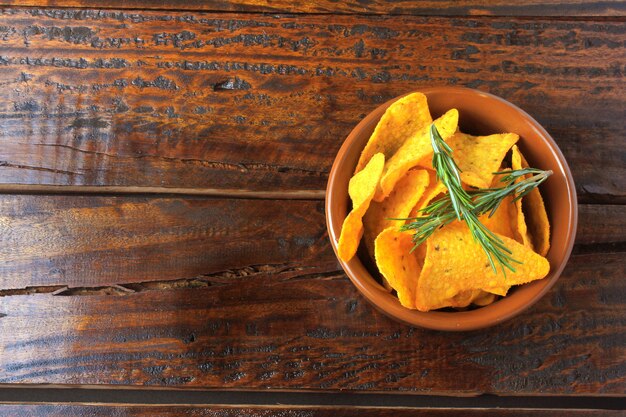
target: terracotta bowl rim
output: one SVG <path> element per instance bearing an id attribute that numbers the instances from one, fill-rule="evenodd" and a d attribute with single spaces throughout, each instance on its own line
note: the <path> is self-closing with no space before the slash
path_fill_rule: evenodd
<path id="1" fill-rule="evenodd" d="M 453 331 L 468 331 L 492 326 L 519 314 L 533 305 L 549 291 L 559 278 L 569 259 L 574 245 L 577 227 L 578 209 L 575 185 L 569 166 L 557 144 L 542 126 L 532 117 L 522 109 L 504 99 L 489 93 L 469 88 L 444 86 L 423 88 L 400 95 L 382 104 L 371 112 L 356 125 L 344 141 L 337 154 L 330 172 L 325 195 L 325 211 L 328 234 L 333 250 L 337 256 L 336 243 L 339 237 L 335 232 L 333 226 L 336 222 L 341 225 L 344 220 L 333 217 L 332 208 L 337 197 L 333 191 L 333 187 L 343 166 L 343 162 L 361 132 L 375 117 L 378 121 L 387 107 L 399 99 L 414 92 L 420 92 L 426 94 L 473 94 L 496 102 L 518 113 L 544 143 L 548 145 L 556 162 L 565 178 L 567 201 L 557 201 L 555 205 L 567 205 L 567 229 L 564 254 L 558 265 L 550 271 L 547 281 L 540 290 L 529 297 L 520 296 L 516 298 L 514 293 L 506 297 L 508 307 L 504 312 L 494 308 L 497 303 L 469 311 L 449 312 L 434 311 L 430 312 L 421 312 L 402 307 L 394 296 L 385 291 L 374 279 L 357 255 L 347 263 L 337 259 L 352 282 L 363 296 L 377 309 L 393 319 L 414 326 L 436 330 Z M 366 271 L 364 275 L 356 270 Z M 530 286 L 541 281 L 524 285 Z"/>

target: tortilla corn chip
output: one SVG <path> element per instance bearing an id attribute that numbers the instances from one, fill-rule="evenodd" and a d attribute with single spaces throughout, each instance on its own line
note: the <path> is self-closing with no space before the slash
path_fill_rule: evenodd
<path id="1" fill-rule="evenodd" d="M 404 176 L 396 185 L 390 196 L 380 203 L 372 201 L 363 219 L 364 227 L 364 240 L 367 248 L 373 259 L 374 253 L 374 241 L 381 232 L 389 227 L 394 226 L 399 229 L 405 222 L 391 219 L 400 218 L 408 218 L 411 211 L 422 196 L 424 191 L 428 184 L 429 180 L 429 176 L 426 170 L 410 170 Z"/>
<path id="2" fill-rule="evenodd" d="M 539 189 L 535 188 L 522 198 L 522 209 L 525 214 L 526 223 L 533 246 L 534 250 L 544 257 L 548 252 L 550 247 L 550 226 L 544 202 Z M 528 163 L 521 152 L 518 150 L 522 168 L 529 167 Z"/>
<path id="3" fill-rule="evenodd" d="M 451 298 L 464 291 L 481 289 L 488 292 L 511 285 L 523 284 L 545 277 L 549 271 L 550 266 L 547 260 L 530 249 L 507 237 L 499 236 L 503 242 L 512 252 L 512 257 L 523 263 L 515 264 L 516 272 L 508 271 L 505 276 L 502 272 L 494 273 L 485 253 L 478 243 L 474 240 L 466 224 L 456 221 L 440 229 L 427 241 L 427 250 L 424 264 L 417 282 L 415 306 L 421 311 L 427 311 L 447 306 L 446 300 Z"/>
<path id="4" fill-rule="evenodd" d="M 421 93 L 413 93 L 402 98 L 393 103 L 385 112 L 381 118 L 360 156 L 355 172 L 361 171 L 375 153 L 383 153 L 387 160 L 397 151 L 407 138 L 415 134 L 425 126 L 429 125 L 432 121 L 427 102 L 426 96 Z"/>
<path id="5" fill-rule="evenodd" d="M 379 188 L 378 188 L 374 197 L 374 201 L 381 201 L 389 195 L 398 181 L 408 170 L 417 165 L 422 158 L 432 155 L 433 152 L 430 140 L 430 125 L 427 125 L 414 135 L 408 138 L 393 156 L 389 159 L 385 165 Z M 457 129 L 458 121 L 458 111 L 455 109 L 451 109 L 442 116 L 434 121 L 435 125 L 441 136 L 445 140 L 452 136 Z"/>
<path id="6" fill-rule="evenodd" d="M 441 194 L 446 193 L 447 189 L 444 184 L 437 180 L 435 172 L 428 169 L 429 181 L 428 187 L 424 191 L 420 199 L 410 213 L 409 217 L 414 218 L 422 215 L 421 210 L 425 208 Z"/>
<path id="7" fill-rule="evenodd" d="M 475 297 L 472 301 L 472 303 L 478 306 L 484 306 L 488 305 L 492 303 L 496 300 L 497 296 L 496 294 L 495 294 L 480 290 L 477 295 L 475 293 Z"/>
<path id="8" fill-rule="evenodd" d="M 391 226 L 379 234 L 375 241 L 375 254 L 376 262 L 382 275 L 396 292 L 401 305 L 408 308 L 415 308 L 415 290 L 423 261 L 424 249 L 419 248 L 412 252 L 410 251 L 414 246 L 411 233 L 401 232 L 395 227 Z"/>
<path id="9" fill-rule="evenodd" d="M 372 157 L 365 168 L 350 179 L 349 186 L 349 194 L 352 201 L 353 208 L 344 221 L 337 247 L 339 258 L 345 262 L 349 261 L 355 254 L 358 248 L 359 242 L 363 233 L 363 227 L 362 218 L 368 208 L 381 176 L 384 163 L 384 156 L 381 152 Z"/>
<path id="10" fill-rule="evenodd" d="M 499 168 L 505 156 L 511 147 L 518 141 L 519 135 L 512 133 L 495 134 L 487 136 L 474 136 L 460 132 L 457 132 L 446 141 L 453 151 L 452 155 L 460 170 L 460 176 L 462 181 L 471 186 L 479 188 L 487 188 L 491 185 L 494 174 Z"/>
<path id="11" fill-rule="evenodd" d="M 519 242 L 532 249 L 533 247 L 528 231 L 524 213 L 522 209 L 522 201 L 518 199 L 515 203 L 517 214 L 517 222 L 515 230 L 515 239 Z M 517 170 L 522 169 L 521 155 L 517 146 L 515 144 L 512 148 L 512 153 L 511 162 L 513 170 Z M 520 178 L 518 181 L 522 180 Z"/>

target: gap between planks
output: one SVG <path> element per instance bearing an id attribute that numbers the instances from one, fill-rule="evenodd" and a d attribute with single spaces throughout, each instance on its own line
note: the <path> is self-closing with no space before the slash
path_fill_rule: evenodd
<path id="1" fill-rule="evenodd" d="M 139 196 L 146 195 L 164 197 L 176 195 L 181 196 L 215 197 L 222 198 L 256 199 L 275 200 L 325 200 L 326 190 L 308 190 L 262 191 L 238 189 L 191 188 L 169 187 L 135 186 L 52 185 L 38 184 L 20 184 L 6 183 L 0 185 L 0 195 L 27 194 L 38 195 L 79 195 L 102 196 Z M 579 195 L 578 204 L 601 205 L 626 205 L 619 196 L 609 196 L 610 198 L 595 197 L 587 198 Z"/>
<path id="2" fill-rule="evenodd" d="M 422 12 L 399 11 L 385 11 L 332 10 L 316 11 L 280 8 L 262 8 L 248 10 L 198 7 L 187 5 L 182 7 L 178 4 L 172 4 L 171 7 L 160 4 L 156 5 L 145 4 L 143 8 L 130 4 L 101 2 L 101 4 L 77 4 L 73 1 L 68 4 L 58 4 L 33 0 L 27 0 L 9 3 L 0 4 L 0 9 L 59 9 L 82 10 L 120 10 L 132 12 L 144 12 L 148 11 L 161 12 L 174 12 L 220 14 L 254 15 L 291 16 L 327 16 L 332 15 L 366 17 L 389 17 L 393 16 L 447 18 L 451 19 L 476 18 L 507 18 L 523 20 L 534 20 L 541 19 L 558 21 L 559 20 L 614 22 L 626 21 L 626 8 L 622 14 L 596 14 L 591 13 L 581 14 L 566 14 L 562 15 L 533 13 L 525 14 L 503 14 L 493 13 L 488 10 L 475 9 L 466 14 L 434 13 L 425 8 Z M 617 1 L 612 4 L 618 5 Z"/>
<path id="3" fill-rule="evenodd" d="M 341 279 L 345 277 L 343 271 L 337 269 L 326 272 L 318 272 L 308 273 L 305 268 L 291 268 L 284 266 L 262 265 L 224 271 L 212 274 L 205 274 L 190 278 L 184 278 L 168 280 L 147 280 L 139 282 L 120 283 L 96 286 L 72 286 L 63 284 L 49 285 L 38 285 L 15 289 L 0 289 L 0 298 L 4 297 L 37 294 L 49 294 L 53 296 L 121 296 L 149 291 L 164 291 L 178 289 L 203 288 L 229 285 L 237 283 L 236 279 L 240 278 L 266 274 L 277 274 L 293 272 L 302 272 L 298 275 L 282 277 L 279 281 L 291 281 L 301 279 L 315 279 L 324 280 Z M 7 316 L 0 313 L 0 318 Z"/>
<path id="4" fill-rule="evenodd" d="M 227 198 L 258 199 L 287 200 L 323 200 L 325 196 L 325 190 L 299 190 L 277 191 L 256 191 L 240 189 L 187 188 L 128 186 L 79 186 L 24 184 L 0 184 L 0 194 L 36 194 L 59 195 L 171 195 L 216 197 Z"/>
<path id="5" fill-rule="evenodd" d="M 20 296 L 38 294 L 47 294 L 53 296 L 124 296 L 151 291 L 166 291 L 186 289 L 194 289 L 223 286 L 236 284 L 238 278 L 275 274 L 277 275 L 287 273 L 287 275 L 280 278 L 279 281 L 290 281 L 306 279 L 311 279 L 328 281 L 347 278 L 341 269 L 334 269 L 324 272 L 307 272 L 305 268 L 290 268 L 283 265 L 261 265 L 223 271 L 211 274 L 198 275 L 194 277 L 165 280 L 153 280 L 147 279 L 143 281 L 124 283 L 115 283 L 102 285 L 72 286 L 65 284 L 43 285 L 34 285 L 21 288 L 0 289 L 0 301 L 3 297 Z M 626 252 L 623 242 L 610 246 L 600 245 L 595 252 L 599 251 L 614 254 Z M 595 251 L 587 249 L 595 245 L 583 245 L 581 250 L 579 245 L 575 245 L 572 256 L 584 255 Z M 0 319 L 8 315 L 0 313 Z M 289 276 L 290 271 L 299 273 Z"/>
<path id="6" fill-rule="evenodd" d="M 0 403 L 28 403 L 32 404 L 51 403 L 90 403 L 123 405 L 165 405 L 244 406 L 259 407 L 280 405 L 286 407 L 327 407 L 331 406 L 412 408 L 459 409 L 502 408 L 524 410 L 556 409 L 581 410 L 622 410 L 626 408 L 626 397 L 611 395 L 587 396 L 547 396 L 543 395 L 505 396 L 459 393 L 455 396 L 447 395 L 421 395 L 391 392 L 366 393 L 362 392 L 341 392 L 306 390 L 278 390 L 266 391 L 244 390 L 208 390 L 200 388 L 174 389 L 156 386 L 148 388 L 132 386 L 86 385 L 30 384 L 0 384 Z"/>

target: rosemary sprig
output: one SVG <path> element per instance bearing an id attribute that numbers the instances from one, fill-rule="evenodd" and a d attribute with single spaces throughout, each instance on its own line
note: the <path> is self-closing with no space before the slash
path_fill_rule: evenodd
<path id="1" fill-rule="evenodd" d="M 500 205 L 504 198 L 510 195 L 515 195 L 513 202 L 522 198 L 542 183 L 554 173 L 550 170 L 546 171 L 534 168 L 525 168 L 523 169 L 494 172 L 495 175 L 504 175 L 499 181 L 506 184 L 504 187 L 480 189 L 476 190 L 471 193 L 475 207 L 479 213 L 479 216 L 488 212 L 490 217 L 493 215 Z M 529 178 L 523 178 L 527 175 L 531 175 Z M 516 181 L 522 177 L 521 181 L 517 182 Z"/>
<path id="2" fill-rule="evenodd" d="M 521 198 L 544 181 L 553 172 L 527 168 L 522 170 L 499 172 L 494 174 L 506 174 L 500 181 L 508 183 L 505 187 L 484 189 L 468 192 L 462 188 L 460 177 L 460 170 L 452 156 L 452 150 L 441 136 L 433 122 L 430 131 L 430 137 L 433 150 L 433 157 L 432 164 L 436 172 L 437 178 L 445 185 L 449 192 L 445 197 L 431 204 L 422 210 L 425 216 L 414 218 L 412 222 L 403 226 L 400 230 L 414 230 L 413 240 L 416 248 L 422 243 L 440 227 L 451 222 L 456 219 L 465 221 L 473 237 L 482 248 L 486 254 L 493 271 L 497 273 L 495 261 L 499 263 L 505 275 L 505 268 L 515 272 L 512 264 L 520 262 L 512 258 L 511 252 L 498 237 L 479 221 L 478 217 L 483 214 L 489 212 L 492 216 L 507 195 L 516 194 L 515 200 Z M 516 183 L 515 180 L 527 174 L 534 175 Z"/>
<path id="3" fill-rule="evenodd" d="M 520 170 L 497 172 L 493 174 L 507 174 L 499 180 L 506 184 L 502 187 L 475 190 L 468 192 L 474 204 L 473 212 L 477 216 L 481 216 L 487 213 L 492 216 L 506 197 L 510 195 L 515 195 L 514 202 L 544 182 L 553 172 L 530 168 Z M 400 227 L 402 231 L 414 231 L 413 241 L 417 247 L 427 240 L 437 229 L 450 223 L 456 219 L 456 214 L 452 207 L 450 195 L 446 194 L 420 211 L 423 216 L 406 219 L 393 219 L 397 220 L 411 220 L 411 222 Z M 533 175 L 515 184 L 516 179 L 527 174 Z"/>
<path id="4" fill-rule="evenodd" d="M 442 182 L 448 190 L 452 207 L 457 219 L 465 221 L 474 239 L 482 248 L 486 254 L 490 264 L 495 274 L 497 271 L 494 258 L 501 264 L 504 273 L 504 267 L 516 271 L 511 264 L 516 261 L 510 256 L 511 252 L 498 237 L 480 222 L 474 211 L 474 204 L 468 193 L 462 188 L 459 169 L 452 156 L 452 150 L 439 133 L 433 122 L 430 131 L 430 138 L 433 151 L 432 165 L 435 169 L 438 180 Z"/>
<path id="5" fill-rule="evenodd" d="M 466 191 L 462 188 L 460 176 L 460 169 L 452 157 L 452 150 L 439 133 L 433 122 L 430 129 L 430 137 L 433 154 L 432 165 L 436 172 L 437 179 L 443 183 L 449 191 L 450 199 L 455 213 L 458 220 L 462 219 L 464 213 L 473 209 L 473 204 L 470 197 Z"/>

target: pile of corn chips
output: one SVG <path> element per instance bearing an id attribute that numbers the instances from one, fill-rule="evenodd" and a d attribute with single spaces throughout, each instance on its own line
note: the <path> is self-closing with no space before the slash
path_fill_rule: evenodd
<path id="1" fill-rule="evenodd" d="M 507 197 L 492 216 L 482 215 L 480 221 L 497 235 L 512 252 L 512 257 L 522 263 L 515 265 L 515 272 L 494 272 L 485 253 L 473 237 L 464 222 L 455 221 L 439 229 L 424 243 L 413 250 L 412 231 L 401 232 L 399 228 L 409 220 L 401 220 L 421 215 L 419 211 L 448 191 L 437 179 L 432 166 L 432 148 L 428 129 L 433 122 L 442 137 L 454 151 L 452 155 L 461 171 L 461 180 L 468 189 L 499 187 L 499 176 L 493 173 L 509 168 L 518 169 L 529 166 L 516 145 L 519 137 L 513 133 L 474 136 L 460 132 L 458 128 L 458 110 L 452 109 L 433 121 L 424 94 L 413 93 L 397 101 L 388 108 L 380 120 L 361 155 L 348 187 L 353 208 L 344 221 L 338 245 L 338 256 L 347 263 L 356 253 L 362 238 L 369 254 L 376 262 L 386 288 L 396 293 L 402 306 L 423 311 L 451 307 L 486 306 L 507 293 L 511 287 L 544 278 L 551 268 L 545 257 L 550 247 L 550 227 L 544 203 L 539 190 L 535 189 L 522 199 L 512 203 L 513 197 Z"/>

